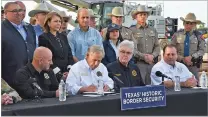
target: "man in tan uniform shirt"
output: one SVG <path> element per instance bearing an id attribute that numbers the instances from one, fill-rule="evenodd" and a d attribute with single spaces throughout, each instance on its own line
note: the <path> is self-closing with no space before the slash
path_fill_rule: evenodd
<path id="1" fill-rule="evenodd" d="M 119 30 L 121 34 L 123 39 L 126 40 L 134 41 L 134 38 L 132 32 L 128 27 L 122 26 L 123 20 L 123 16 L 124 16 L 123 12 L 123 8 L 121 7 L 115 7 L 112 9 L 112 13 L 108 14 L 109 17 L 110 15 L 112 22 L 112 23 L 116 24 L 120 26 L 120 30 Z M 103 28 L 105 29 L 102 29 L 101 35 L 102 35 L 104 41 L 106 38 L 107 28 Z"/>
<path id="2" fill-rule="evenodd" d="M 195 76 L 198 80 L 198 76 L 199 68 L 196 67 L 198 66 L 193 66 L 193 62 L 190 60 L 193 58 L 198 59 L 200 56 L 203 57 L 205 50 L 205 42 L 202 38 L 202 36 L 199 31 L 194 30 L 197 24 L 201 23 L 201 21 L 197 20 L 196 21 L 196 17 L 194 13 L 190 13 L 186 15 L 185 19 L 181 17 L 180 19 L 183 21 L 184 29 L 182 29 L 178 31 L 173 35 L 171 43 L 175 45 L 178 51 L 178 57 L 177 61 L 184 63 L 188 68 Z"/>
<path id="3" fill-rule="evenodd" d="M 142 5 L 140 5 L 137 9 L 136 11 L 132 11 L 132 18 L 137 20 L 137 25 L 130 28 L 132 30 L 134 37 L 136 41 L 137 50 L 135 51 L 134 55 L 136 59 L 137 65 L 139 67 L 141 74 L 143 80 L 146 85 L 151 84 L 150 74 L 153 66 L 157 61 L 156 59 L 158 56 L 160 52 L 160 49 L 158 39 L 158 34 L 155 28 L 153 27 L 149 27 L 146 23 L 147 18 L 149 14 L 149 13 L 146 6 Z"/>

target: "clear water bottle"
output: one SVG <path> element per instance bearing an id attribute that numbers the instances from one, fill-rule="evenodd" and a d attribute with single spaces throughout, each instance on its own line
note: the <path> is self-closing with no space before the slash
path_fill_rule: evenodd
<path id="1" fill-rule="evenodd" d="M 180 76 L 175 76 L 174 91 L 181 91 L 180 80 Z"/>
<path id="2" fill-rule="evenodd" d="M 104 88 L 104 84 L 103 80 L 98 80 L 98 91 L 97 89 L 98 94 L 103 95 L 104 95 L 104 91 L 103 86 Z"/>
<path id="3" fill-rule="evenodd" d="M 208 80 L 207 82 L 207 76 L 205 71 L 203 71 L 200 77 L 200 84 L 201 88 L 207 88 L 207 84 Z"/>
<path id="4" fill-rule="evenodd" d="M 59 101 L 66 101 L 66 85 L 63 80 L 62 78 L 59 85 Z"/>

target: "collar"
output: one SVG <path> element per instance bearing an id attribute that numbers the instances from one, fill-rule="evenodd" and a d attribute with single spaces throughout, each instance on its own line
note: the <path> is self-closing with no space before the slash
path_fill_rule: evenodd
<path id="1" fill-rule="evenodd" d="M 92 70 L 88 64 L 86 59 L 83 60 L 83 61 L 86 68 L 89 68 L 87 69 Z"/>
<path id="2" fill-rule="evenodd" d="M 14 27 L 19 29 L 22 28 L 23 28 L 23 22 L 22 22 L 18 25 L 14 23 L 9 21 Z"/>
<path id="3" fill-rule="evenodd" d="M 163 60 L 165 59 L 161 59 L 161 62 L 166 66 L 170 68 L 175 68 L 176 66 L 176 61 L 174 66 L 168 64 Z"/>
<path id="4" fill-rule="evenodd" d="M 193 34 L 193 30 L 192 29 L 189 33 L 191 36 Z M 186 32 L 184 28 L 183 33 L 185 36 L 186 34 Z"/>
<path id="5" fill-rule="evenodd" d="M 129 62 L 127 66 L 127 67 L 122 64 L 119 60 L 119 59 L 118 57 L 117 62 L 122 70 L 127 70 L 131 67 L 129 67 Z"/>
<path id="6" fill-rule="evenodd" d="M 138 28 L 148 28 L 148 25 L 146 23 L 144 27 L 141 25 L 137 23 L 136 26 Z"/>
<path id="7" fill-rule="evenodd" d="M 34 67 L 32 64 L 33 63 L 28 63 L 27 66 L 32 75 L 36 74 L 40 74 L 39 73 Z"/>
<path id="8" fill-rule="evenodd" d="M 78 24 L 77 29 L 82 32 L 83 32 Z M 86 31 L 87 33 L 90 29 L 89 25 L 88 27 L 88 30 Z"/>

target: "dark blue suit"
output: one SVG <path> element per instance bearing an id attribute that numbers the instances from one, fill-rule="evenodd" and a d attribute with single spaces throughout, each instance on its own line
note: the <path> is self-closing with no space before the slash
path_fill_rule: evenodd
<path id="1" fill-rule="evenodd" d="M 105 56 L 102 61 L 103 64 L 106 65 L 117 60 L 116 58 L 116 54 L 112 46 L 111 45 L 109 40 L 105 40 L 103 43 L 104 50 L 105 52 Z"/>
<path id="2" fill-rule="evenodd" d="M 36 46 L 36 38 L 34 30 L 32 26 L 28 24 L 26 24 L 23 26 L 25 30 L 27 35 L 26 40 L 24 40 L 22 36 L 18 31 L 11 23 L 11 22 L 6 19 L 3 21 L 2 22 L 2 33 L 1 37 L 2 41 L 2 76 L 1 76 L 8 84 L 12 86 L 13 84 L 13 80 L 15 73 L 18 69 L 22 67 L 32 60 L 34 51 Z"/>

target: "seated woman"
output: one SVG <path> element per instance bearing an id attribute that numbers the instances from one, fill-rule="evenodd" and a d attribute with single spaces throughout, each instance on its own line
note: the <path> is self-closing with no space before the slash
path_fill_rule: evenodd
<path id="1" fill-rule="evenodd" d="M 135 65 L 130 62 L 131 57 L 132 58 L 134 47 L 134 43 L 131 41 L 125 40 L 119 44 L 118 51 L 118 60 L 111 63 L 107 65 L 107 68 L 110 75 L 109 75 L 113 80 L 114 78 L 114 85 L 116 92 L 119 92 L 120 90 L 120 88 L 125 87 L 142 86 L 144 86 L 143 80 L 142 80 L 139 68 Z M 115 79 L 116 76 L 118 79 Z M 120 81 L 118 81 L 119 78 Z"/>
<path id="2" fill-rule="evenodd" d="M 56 71 L 53 72 L 57 72 L 55 74 L 60 71 L 62 73 L 63 73 L 65 79 L 67 77 L 69 70 L 70 66 L 74 64 L 73 57 L 71 51 L 71 49 L 68 43 L 68 41 L 66 35 L 59 33 L 59 31 L 61 27 L 62 22 L 62 18 L 58 13 L 54 12 L 51 12 L 47 14 L 44 24 L 44 32 L 43 34 L 39 36 L 39 46 L 43 46 L 49 48 L 52 52 L 53 56 L 52 61 L 53 59 L 53 64 L 52 68 Z M 57 79 L 60 80 L 60 77 Z"/>
<path id="3" fill-rule="evenodd" d="M 116 61 L 116 60 L 118 57 L 118 51 L 117 47 L 123 40 L 119 31 L 119 27 L 120 28 L 117 24 L 110 24 L 107 29 L 106 39 L 103 43 L 104 50 L 105 52 L 105 56 L 102 61 L 103 64 L 106 65 L 112 62 Z"/>

